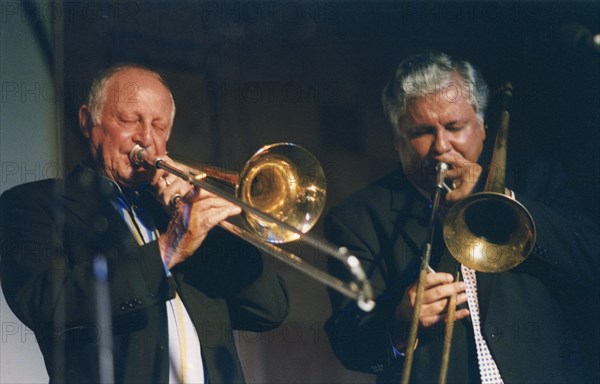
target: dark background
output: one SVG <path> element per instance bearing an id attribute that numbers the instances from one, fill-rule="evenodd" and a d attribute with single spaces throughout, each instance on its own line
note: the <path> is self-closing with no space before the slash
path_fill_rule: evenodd
<path id="1" fill-rule="evenodd" d="M 328 207 L 397 166 L 391 132 L 381 110 L 381 90 L 398 63 L 409 55 L 433 48 L 470 61 L 480 69 L 492 88 L 511 80 L 515 89 L 510 134 L 510 155 L 526 153 L 559 159 L 571 175 L 573 185 L 592 217 L 598 220 L 600 183 L 600 109 L 598 51 L 588 44 L 588 34 L 600 32 L 600 7 L 598 2 L 368 2 L 364 1 L 266 2 L 175 1 L 171 2 L 106 1 L 90 3 L 64 2 L 64 33 L 65 131 L 66 164 L 75 164 L 85 153 L 77 128 L 77 109 L 83 101 L 90 77 L 100 68 L 119 62 L 132 61 L 147 65 L 162 73 L 172 88 L 178 110 L 169 151 L 181 159 L 216 163 L 237 171 L 261 145 L 287 140 L 306 147 L 320 160 L 328 178 Z M 291 288 L 292 311 L 285 326 L 265 336 L 240 334 L 240 348 L 250 382 L 363 382 L 371 378 L 345 371 L 331 354 L 321 325 L 330 313 L 324 287 L 278 263 Z M 299 255 L 321 267 L 327 262 L 324 256 L 297 245 Z M 34 2 L 25 2 L 35 12 L 43 14 L 44 6 Z"/>
<path id="2" fill-rule="evenodd" d="M 333 184 L 330 194 L 347 194 L 343 189 L 356 187 L 395 166 L 390 130 L 381 112 L 380 92 L 400 60 L 412 54 L 433 48 L 470 61 L 482 71 L 492 89 L 505 81 L 512 81 L 515 91 L 510 144 L 512 152 L 542 153 L 561 160 L 572 175 L 583 200 L 591 204 L 590 213 L 598 217 L 600 119 L 599 50 L 586 45 L 587 33 L 600 31 L 600 5 L 590 2 L 345 2 L 178 1 L 168 2 L 66 2 L 64 12 L 64 76 L 67 87 L 65 102 L 68 147 L 79 135 L 75 118 L 90 78 L 101 67 L 119 62 L 132 61 L 148 65 L 163 73 L 172 87 L 178 109 L 170 152 L 194 160 L 226 163 L 239 168 L 258 147 L 275 141 L 293 141 L 305 146 L 322 160 Z M 75 161 L 82 155 L 71 149 L 66 159 Z"/>

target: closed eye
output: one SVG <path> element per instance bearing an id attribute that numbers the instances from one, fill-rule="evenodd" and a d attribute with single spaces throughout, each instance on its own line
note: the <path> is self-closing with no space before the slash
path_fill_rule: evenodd
<path id="1" fill-rule="evenodd" d="M 155 129 L 162 132 L 166 131 L 168 129 L 168 125 L 165 123 L 163 119 L 155 119 L 152 124 Z"/>
<path id="2" fill-rule="evenodd" d="M 138 123 L 141 120 L 136 116 L 128 116 L 120 115 L 117 117 L 120 122 L 128 124 Z"/>
<path id="3" fill-rule="evenodd" d="M 415 126 L 417 127 L 412 127 L 407 131 L 407 135 L 409 139 L 413 139 L 416 138 L 421 137 L 428 134 L 432 134 L 434 130 L 433 127 L 429 126 Z"/>
<path id="4" fill-rule="evenodd" d="M 446 130 L 452 132 L 456 132 L 460 131 L 465 127 L 462 125 L 454 125 L 452 126 L 448 126 L 447 125 Z"/>
<path id="5" fill-rule="evenodd" d="M 453 132 L 457 132 L 461 130 L 467 126 L 468 122 L 462 121 L 453 121 L 449 122 L 444 126 L 447 131 Z"/>

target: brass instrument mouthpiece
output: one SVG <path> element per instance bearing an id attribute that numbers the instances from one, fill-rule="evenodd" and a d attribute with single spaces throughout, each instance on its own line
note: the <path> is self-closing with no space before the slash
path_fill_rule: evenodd
<path id="1" fill-rule="evenodd" d="M 140 166 L 144 165 L 145 161 L 148 156 L 148 154 L 147 150 L 138 144 L 136 144 L 131 150 L 129 154 L 129 158 L 132 164 L 136 166 Z"/>

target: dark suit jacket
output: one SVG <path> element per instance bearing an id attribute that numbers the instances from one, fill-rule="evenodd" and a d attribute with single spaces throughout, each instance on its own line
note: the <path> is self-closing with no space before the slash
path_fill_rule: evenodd
<path id="1" fill-rule="evenodd" d="M 565 175 L 555 166 L 527 162 L 509 169 L 507 186 L 515 191 L 517 199 L 529 209 L 537 228 L 537 239 L 533 253 L 523 264 L 507 272 L 493 274 L 477 273 L 482 331 L 506 383 L 591 382 L 597 380 L 589 363 L 598 368 L 598 331 L 599 263 L 600 237 L 598 228 L 583 217 L 582 211 L 568 187 Z M 420 264 L 420 248 L 424 241 L 430 210 L 429 204 L 398 170 L 355 194 L 343 204 L 331 210 L 325 222 L 326 237 L 333 242 L 345 245 L 362 260 L 378 297 L 374 313 L 362 313 L 352 304 L 332 292 L 333 314 L 326 327 L 335 353 L 347 368 L 378 374 L 378 382 L 398 383 L 402 373 L 403 357 L 395 358 L 392 352 L 390 336 L 394 309 L 408 285 L 416 281 Z M 470 319 L 465 319 L 456 323 L 447 382 L 463 383 L 480 381 Z M 418 346 L 415 352 L 411 383 L 437 382 L 444 336 L 444 322 L 425 329 L 420 329 Z M 437 271 L 453 272 L 453 260 L 447 251 L 437 224 L 431 266 Z M 336 263 L 330 267 L 335 274 L 345 276 Z"/>
<path id="2" fill-rule="evenodd" d="M 19 186 L 1 195 L 2 286 L 7 302 L 18 317 L 35 332 L 51 382 L 99 382 L 98 352 L 107 336 L 112 341 L 116 382 L 143 383 L 168 381 L 169 364 L 166 302 L 178 291 L 189 312 L 200 339 L 206 377 L 210 383 L 243 382 L 243 374 L 235 347 L 232 329 L 263 331 L 277 327 L 287 315 L 287 293 L 284 284 L 264 261 L 257 250 L 224 231 L 217 228 L 211 231 L 198 252 L 185 262 L 172 269 L 172 278 L 167 278 L 156 240 L 140 247 L 135 241 L 130 230 L 109 201 L 115 187 L 89 169 L 80 169 L 64 181 L 46 180 Z M 108 269 L 109 317 L 112 321 L 112 329 L 98 321 L 95 278 L 93 261 L 99 253 L 106 257 Z M 142 193 L 140 206 L 152 212 L 160 230 L 168 221 L 168 213 L 152 198 Z"/>

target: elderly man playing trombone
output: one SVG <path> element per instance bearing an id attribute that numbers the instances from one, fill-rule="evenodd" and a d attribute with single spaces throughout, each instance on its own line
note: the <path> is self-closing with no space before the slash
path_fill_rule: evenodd
<path id="1" fill-rule="evenodd" d="M 355 194 L 342 204 L 332 209 L 325 222 L 326 235 L 331 241 L 346 245 L 364 264 L 377 298 L 374 313 L 362 313 L 336 295 L 332 294 L 333 313 L 326 327 L 335 353 L 347 368 L 376 374 L 380 383 L 427 383 L 445 380 L 456 383 L 541 383 L 592 382 L 597 380 L 598 325 L 588 326 L 597 308 L 600 285 L 600 230 L 587 218 L 569 187 L 566 175 L 552 162 L 527 161 L 508 166 L 506 183 L 499 194 L 511 196 L 529 211 L 538 233 L 524 246 L 531 246 L 532 252 L 519 266 L 496 273 L 484 273 L 459 264 L 449 253 L 449 248 L 469 248 L 474 244 L 461 244 L 462 238 L 452 238 L 449 245 L 442 236 L 442 224 L 453 208 L 482 190 L 485 180 L 482 154 L 487 134 L 484 119 L 488 95 L 487 85 L 472 65 L 440 53 L 428 53 L 409 58 L 401 63 L 383 94 L 384 109 L 392 124 L 401 166 L 395 171 Z M 423 278 L 420 311 L 414 310 L 424 244 L 432 245 L 428 273 Z M 442 193 L 437 213 L 432 215 L 432 200 L 442 188 L 435 186 L 440 176 L 436 166 L 442 163 L 449 165 L 449 170 L 442 176 L 449 189 Z M 439 372 L 445 345 L 451 345 L 447 373 L 443 379 Z M 450 312 L 455 314 L 454 329 L 450 344 L 444 342 Z M 499 226 L 498 217 L 490 213 L 483 221 Z M 454 280 L 455 270 L 461 271 L 462 281 Z M 427 242 L 430 227 L 434 228 L 432 242 Z M 456 299 L 456 307 L 449 311 L 449 300 Z M 337 265 L 331 265 L 333 273 L 342 274 Z M 412 324 L 417 324 L 418 333 L 410 332 Z M 416 342 L 407 345 L 412 333 Z M 579 326 L 587 324 L 588 333 Z M 406 364 L 409 355 L 413 362 Z"/>
<path id="2" fill-rule="evenodd" d="M 124 65 L 111 68 L 99 75 L 92 85 L 88 101 L 79 111 L 80 128 L 89 145 L 92 162 L 81 165 L 64 180 L 45 180 L 18 186 L 1 197 L 2 286 L 7 302 L 18 317 L 35 332 L 51 382 L 120 382 L 231 383 L 244 381 L 232 334 L 233 329 L 264 331 L 280 325 L 287 315 L 287 295 L 285 284 L 269 267 L 257 250 L 214 225 L 240 212 L 239 208 L 223 199 L 163 171 L 132 165 L 128 155 L 135 145 L 145 148 L 148 154 L 172 163 L 165 154 L 172 127 L 176 108 L 170 91 L 157 73 L 136 65 Z"/>

